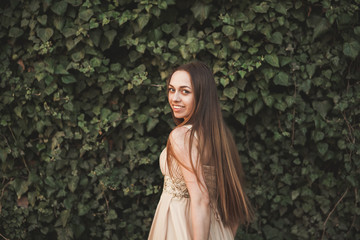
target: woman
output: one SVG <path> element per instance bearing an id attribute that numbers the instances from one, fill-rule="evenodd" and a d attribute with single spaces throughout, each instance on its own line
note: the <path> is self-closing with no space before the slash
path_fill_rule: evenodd
<path id="1" fill-rule="evenodd" d="M 243 171 L 235 143 L 229 130 L 223 120 L 217 94 L 217 90 L 211 70 L 202 62 L 194 62 L 180 66 L 176 69 L 167 81 L 168 100 L 172 110 L 173 117 L 177 126 L 170 134 L 166 147 L 160 155 L 160 165 L 164 178 L 164 188 L 153 221 L 149 236 L 149 240 L 176 239 L 182 240 L 191 239 L 197 240 L 210 239 L 234 239 L 239 224 L 249 223 L 253 216 L 249 201 L 243 189 Z"/>

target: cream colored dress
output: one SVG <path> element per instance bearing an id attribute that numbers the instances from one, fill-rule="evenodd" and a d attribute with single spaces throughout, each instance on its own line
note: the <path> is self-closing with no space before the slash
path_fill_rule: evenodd
<path id="1" fill-rule="evenodd" d="M 164 182 L 163 191 L 159 202 L 156 211 L 149 235 L 148 240 L 192 240 L 192 228 L 190 206 L 190 201 L 189 194 L 186 185 L 182 176 L 172 179 L 169 175 L 166 165 L 166 147 L 160 155 L 160 164 L 161 170 L 164 176 Z M 230 228 L 225 228 L 220 219 L 217 211 L 212 204 L 210 204 L 211 214 L 209 240 L 233 240 L 234 237 Z M 216 186 L 214 170 L 211 166 L 203 166 L 205 180 L 212 203 L 214 199 L 216 195 Z"/>

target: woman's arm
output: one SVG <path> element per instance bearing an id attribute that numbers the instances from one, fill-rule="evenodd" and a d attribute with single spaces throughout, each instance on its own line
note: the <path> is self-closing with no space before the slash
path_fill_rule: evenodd
<path id="1" fill-rule="evenodd" d="M 196 176 L 191 167 L 191 160 L 196 167 L 196 163 L 198 154 L 196 147 L 195 140 L 194 138 L 194 148 L 192 146 L 191 159 L 189 153 L 189 136 L 190 138 L 189 130 L 185 127 L 181 127 L 173 130 L 170 136 L 170 140 L 173 152 L 178 159 L 184 166 L 179 165 L 185 181 L 190 197 L 190 205 L 192 225 L 193 235 L 193 240 L 206 240 L 209 238 L 210 224 L 210 203 L 208 191 L 205 184 L 201 171 L 202 171 L 201 167 L 197 170 L 199 170 L 198 176 L 200 180 L 201 184 L 197 182 Z"/>

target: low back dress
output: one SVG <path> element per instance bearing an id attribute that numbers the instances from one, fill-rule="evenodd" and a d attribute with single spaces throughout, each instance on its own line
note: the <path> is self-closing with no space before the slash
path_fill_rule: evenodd
<path id="1" fill-rule="evenodd" d="M 161 171 L 164 176 L 164 180 L 163 191 L 160 198 L 153 220 L 149 235 L 147 240 L 192 240 L 192 229 L 190 205 L 191 200 L 184 179 L 181 174 L 174 174 L 173 178 L 171 178 L 167 169 L 167 163 L 166 159 L 167 153 L 166 147 L 162 152 L 159 159 Z M 233 240 L 234 238 L 233 234 L 230 228 L 223 225 L 215 204 L 216 198 L 216 183 L 214 167 L 206 165 L 203 165 L 204 176 L 206 185 L 209 192 L 210 200 L 210 227 L 209 240 Z M 174 160 L 171 164 L 177 164 Z"/>

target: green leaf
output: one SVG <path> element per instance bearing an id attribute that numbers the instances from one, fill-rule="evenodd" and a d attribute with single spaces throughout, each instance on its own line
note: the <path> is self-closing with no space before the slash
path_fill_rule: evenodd
<path id="1" fill-rule="evenodd" d="M 74 83 L 76 82 L 76 78 L 72 75 L 65 75 L 67 76 L 62 76 L 61 79 L 63 83 L 67 84 Z"/>
<path id="2" fill-rule="evenodd" d="M 179 46 L 178 42 L 174 39 L 171 39 L 168 44 L 169 49 L 174 50 Z"/>
<path id="3" fill-rule="evenodd" d="M 270 82 L 268 81 L 273 78 L 276 72 L 275 72 L 273 68 L 263 68 L 261 71 L 263 74 L 266 81 L 266 82 Z"/>
<path id="4" fill-rule="evenodd" d="M 60 31 L 63 29 L 65 22 L 65 18 L 57 16 L 54 16 L 54 18 L 53 23 L 56 29 Z"/>
<path id="5" fill-rule="evenodd" d="M 86 205 L 82 203 L 78 203 L 77 207 L 78 209 L 78 215 L 81 216 L 82 216 L 88 213 L 90 209 L 90 205 L 86 204 L 88 205 Z"/>
<path id="6" fill-rule="evenodd" d="M 238 121 L 243 125 L 245 125 L 247 118 L 248 117 L 245 113 L 241 112 L 236 115 L 236 120 Z"/>
<path id="7" fill-rule="evenodd" d="M 254 107 L 254 114 L 258 114 L 258 112 L 263 108 L 263 104 L 264 105 L 262 100 L 260 99 L 259 99 L 255 102 Z"/>
<path id="8" fill-rule="evenodd" d="M 304 81 L 300 84 L 299 89 L 299 91 L 302 91 L 306 93 L 307 94 L 309 94 L 309 92 L 311 88 L 312 81 L 309 79 L 308 79 Z"/>
<path id="9" fill-rule="evenodd" d="M 108 121 L 111 123 L 121 120 L 121 114 L 117 112 L 113 112 L 113 114 L 112 112 L 108 118 Z"/>
<path id="10" fill-rule="evenodd" d="M 146 128 L 147 132 L 149 132 L 158 124 L 159 120 L 160 119 L 154 118 L 149 118 Z"/>
<path id="11" fill-rule="evenodd" d="M 227 87 L 229 88 L 225 88 L 223 92 L 225 96 L 231 99 L 235 99 L 234 98 L 238 92 L 238 89 L 235 87 Z"/>
<path id="12" fill-rule="evenodd" d="M 117 219 L 118 216 L 115 210 L 111 209 L 106 217 L 107 220 L 112 220 Z"/>
<path id="13" fill-rule="evenodd" d="M 118 22 L 120 26 L 127 22 L 128 21 L 132 19 L 132 14 L 129 10 L 125 10 L 120 17 Z"/>
<path id="14" fill-rule="evenodd" d="M 63 105 L 64 109 L 65 109 L 71 112 L 74 111 L 74 107 L 72 102 L 68 102 Z"/>
<path id="15" fill-rule="evenodd" d="M 289 86 L 290 85 L 289 80 L 289 75 L 287 73 L 283 72 L 279 72 L 274 78 L 274 83 L 277 85 L 285 86 Z"/>
<path id="16" fill-rule="evenodd" d="M 247 72 L 242 70 L 239 70 L 238 72 L 242 79 L 243 79 Z M 242 90 L 243 90 L 243 89 L 242 88 Z"/>
<path id="17" fill-rule="evenodd" d="M 352 42 L 348 42 L 344 43 L 343 49 L 343 53 L 347 56 L 353 58 L 351 59 L 355 59 L 359 54 L 360 49 L 360 45 L 358 41 L 354 40 L 350 41 Z"/>
<path id="18" fill-rule="evenodd" d="M 167 1 L 160 1 L 158 5 L 159 9 L 167 9 L 168 5 Z M 170 3 L 172 1 L 169 1 L 169 5 Z"/>
<path id="19" fill-rule="evenodd" d="M 67 224 L 68 220 L 70 216 L 71 211 L 67 209 L 65 210 L 63 210 L 60 214 L 60 220 L 62 224 L 62 225 L 64 228 Z"/>
<path id="20" fill-rule="evenodd" d="M 53 177 L 48 175 L 45 179 L 44 181 L 46 185 L 47 185 L 51 188 L 55 188 L 54 189 L 56 188 L 56 183 Z"/>
<path id="21" fill-rule="evenodd" d="M 354 33 L 359 36 L 360 36 L 360 26 L 358 26 L 354 28 Z"/>
<path id="22" fill-rule="evenodd" d="M 344 150 L 346 147 L 346 143 L 343 139 L 339 139 L 337 143 L 337 146 L 340 148 L 338 149 Z"/>
<path id="23" fill-rule="evenodd" d="M 57 3 L 52 4 L 51 9 L 54 13 L 60 16 L 64 15 L 65 11 L 66 12 L 68 4 L 66 3 L 68 2 L 62 1 L 58 1 L 60 2 L 55 2 Z"/>
<path id="24" fill-rule="evenodd" d="M 83 51 L 78 51 L 76 52 L 72 54 L 71 53 L 71 57 L 74 62 L 78 62 L 84 58 L 85 56 L 85 52 Z"/>
<path id="25" fill-rule="evenodd" d="M 104 33 L 104 37 L 105 37 L 107 41 L 103 41 L 101 42 L 101 46 L 102 50 L 105 50 L 109 48 L 112 44 L 117 34 L 117 31 L 115 30 L 109 30 L 105 32 Z"/>
<path id="26" fill-rule="evenodd" d="M 28 191 L 28 189 L 29 183 L 26 181 L 19 178 L 14 179 L 16 180 L 11 181 L 10 185 L 13 187 L 17 195 L 18 199 L 20 199 L 22 195 Z"/>
<path id="27" fill-rule="evenodd" d="M 281 33 L 280 32 L 277 32 L 273 33 L 270 39 L 269 38 L 270 42 L 271 42 L 275 44 L 281 45 L 283 40 L 283 37 Z"/>
<path id="28" fill-rule="evenodd" d="M 265 2 L 263 2 L 259 5 L 255 6 L 252 8 L 254 12 L 259 13 L 266 13 L 268 11 L 269 7 L 269 5 Z"/>
<path id="29" fill-rule="evenodd" d="M 317 148 L 320 154 L 323 155 L 327 152 L 329 145 L 326 143 L 318 143 L 317 146 Z"/>
<path id="30" fill-rule="evenodd" d="M 347 176 L 346 179 L 349 183 L 350 182 L 353 187 L 357 187 L 359 185 L 358 183 L 359 179 L 358 181 L 358 176 L 354 176 L 350 175 L 351 176 Z"/>
<path id="31" fill-rule="evenodd" d="M 259 49 L 254 47 L 250 47 L 248 50 L 248 52 L 252 55 L 253 55 L 258 52 Z"/>
<path id="32" fill-rule="evenodd" d="M 253 31 L 255 29 L 256 25 L 255 23 L 245 23 L 247 24 L 243 24 L 242 27 L 242 28 L 244 32 Z"/>
<path id="33" fill-rule="evenodd" d="M 279 60 L 277 56 L 278 55 L 272 54 L 268 55 L 267 54 L 264 58 L 266 62 L 275 67 L 280 67 L 279 62 Z"/>
<path id="34" fill-rule="evenodd" d="M 190 56 L 187 46 L 183 45 L 181 45 L 179 49 L 179 51 L 183 59 L 189 59 L 190 57 Z"/>
<path id="35" fill-rule="evenodd" d="M 77 7 L 75 6 L 80 6 L 83 2 L 83 0 L 66 0 L 67 3 L 72 4 L 70 5 Z M 85 4 L 84 5 L 85 7 Z"/>
<path id="36" fill-rule="evenodd" d="M 114 63 L 110 65 L 110 70 L 114 72 L 120 72 L 121 70 L 121 64 L 119 63 Z"/>
<path id="37" fill-rule="evenodd" d="M 279 1 L 275 6 L 275 11 L 277 11 L 277 12 L 282 14 L 285 15 L 287 14 L 287 10 L 283 3 L 284 2 Z"/>
<path id="38" fill-rule="evenodd" d="M 192 41 L 191 40 L 188 46 L 188 49 L 190 53 L 197 53 L 199 49 L 199 43 L 195 37 Z"/>
<path id="39" fill-rule="evenodd" d="M 257 99 L 258 95 L 255 91 L 248 91 L 245 93 L 245 97 L 249 103 L 250 103 L 256 99 Z"/>
<path id="40" fill-rule="evenodd" d="M 68 226 L 69 227 L 61 228 L 55 228 L 57 235 L 57 240 L 68 240 L 73 239 L 73 232 L 72 228 Z"/>
<path id="41" fill-rule="evenodd" d="M 275 101 L 275 100 L 273 96 L 267 95 L 269 96 L 263 96 L 263 98 L 264 102 L 267 106 L 272 107 Z"/>
<path id="42" fill-rule="evenodd" d="M 165 23 L 161 25 L 161 30 L 167 34 L 170 34 L 174 29 L 174 28 L 173 24 L 169 24 Z"/>
<path id="43" fill-rule="evenodd" d="M 94 14 L 92 9 L 85 9 L 87 10 L 83 10 L 79 12 L 79 18 L 86 22 L 89 21 L 89 20 L 93 15 Z"/>
<path id="44" fill-rule="evenodd" d="M 328 30 L 331 26 L 331 25 L 326 18 L 321 18 L 320 21 L 317 21 L 314 29 L 313 40 L 314 40 L 318 37 L 324 33 L 328 31 Z"/>
<path id="45" fill-rule="evenodd" d="M 226 36 L 230 36 L 234 34 L 235 30 L 235 27 L 228 25 L 226 25 L 222 27 L 222 31 Z"/>
<path id="46" fill-rule="evenodd" d="M 274 48 L 274 45 L 272 44 L 266 44 L 265 47 L 266 52 L 269 54 L 271 54 Z"/>
<path id="47" fill-rule="evenodd" d="M 140 123 L 138 124 L 143 124 L 148 120 L 148 116 L 144 114 L 141 114 L 137 116 L 137 121 Z"/>
<path id="48" fill-rule="evenodd" d="M 279 56 L 280 66 L 282 67 L 288 64 L 292 61 L 292 58 L 291 57 L 281 56 L 280 58 Z"/>
<path id="49" fill-rule="evenodd" d="M 328 112 L 332 107 L 332 106 L 329 101 L 325 100 L 323 101 L 314 101 L 313 104 L 312 103 L 314 109 L 324 118 L 325 118 Z"/>
<path id="50" fill-rule="evenodd" d="M 241 47 L 241 43 L 238 41 L 231 41 L 229 45 L 229 47 L 235 50 L 239 50 Z"/>
<path id="51" fill-rule="evenodd" d="M 326 77 L 326 78 L 330 80 L 332 75 L 332 70 L 328 69 L 327 70 L 323 70 L 322 73 L 322 75 Z"/>
<path id="52" fill-rule="evenodd" d="M 90 38 L 96 47 L 98 47 L 100 43 L 102 32 L 100 29 L 95 29 L 91 31 L 90 30 L 89 36 L 90 34 Z"/>
<path id="53" fill-rule="evenodd" d="M 101 120 L 103 120 L 107 119 L 107 117 L 113 112 L 111 110 L 107 108 L 103 108 L 101 111 Z"/>
<path id="54" fill-rule="evenodd" d="M 137 20 L 137 21 L 140 31 L 147 25 L 150 19 L 150 15 L 148 14 L 141 14 Z"/>
<path id="55" fill-rule="evenodd" d="M 70 177 L 70 179 L 68 183 L 68 187 L 70 191 L 74 193 L 78 185 L 79 180 L 79 176 L 74 176 Z"/>
<path id="56" fill-rule="evenodd" d="M 196 19 L 202 24 L 208 17 L 211 9 L 211 5 L 206 5 L 200 1 L 196 1 L 191 10 L 193 12 L 195 19 Z"/>
<path id="57" fill-rule="evenodd" d="M 22 114 L 22 107 L 20 106 L 16 106 L 14 109 L 14 111 L 17 117 L 22 118 L 21 112 Z"/>
<path id="58" fill-rule="evenodd" d="M 62 64 L 58 64 L 57 66 L 56 64 L 55 70 L 55 74 L 59 74 L 63 75 L 65 74 L 69 74 L 69 73 Z"/>
<path id="59" fill-rule="evenodd" d="M 72 36 L 76 35 L 77 30 L 74 28 L 73 28 L 66 27 L 62 29 L 62 34 L 67 38 L 68 38 Z M 72 38 L 71 40 L 73 40 Z"/>
<path id="60" fill-rule="evenodd" d="M 49 28 L 40 28 L 37 30 L 37 34 L 39 37 L 43 42 L 47 42 L 52 36 L 54 32 L 53 29 Z"/>
<path id="61" fill-rule="evenodd" d="M 311 79 L 314 74 L 316 70 L 316 64 L 307 64 L 306 66 L 306 70 L 308 74 L 310 79 Z"/>
<path id="62" fill-rule="evenodd" d="M 278 101 L 280 102 L 276 102 L 274 105 L 275 108 L 281 111 L 285 111 L 287 107 L 287 106 L 286 102 L 282 101 Z"/>
<path id="63" fill-rule="evenodd" d="M 27 196 L 28 198 L 28 200 L 32 207 L 34 207 L 37 195 L 39 195 L 35 192 L 28 192 Z"/>
<path id="64" fill-rule="evenodd" d="M 9 37 L 16 38 L 21 37 L 19 36 L 23 35 L 24 31 L 21 29 L 16 27 L 12 27 L 9 31 Z"/>
<path id="65" fill-rule="evenodd" d="M 3 163 L 6 161 L 8 153 L 6 149 L 0 149 L 0 158 Z"/>
<path id="66" fill-rule="evenodd" d="M 221 79 L 220 77 L 220 82 L 222 86 L 226 87 L 229 83 L 229 78 L 222 77 Z"/>
<path id="67" fill-rule="evenodd" d="M 43 16 L 38 16 L 37 18 L 38 22 L 42 25 L 45 26 L 47 22 L 47 15 L 41 15 Z"/>
<path id="68" fill-rule="evenodd" d="M 244 91 L 246 86 L 248 82 L 242 77 L 238 82 L 238 88 L 243 91 Z"/>
<path id="69" fill-rule="evenodd" d="M 287 106 L 290 107 L 295 103 L 296 99 L 294 96 L 286 96 L 285 99 Z"/>
<path id="70" fill-rule="evenodd" d="M 101 59 L 100 59 L 96 57 L 95 57 L 91 59 L 90 62 L 91 67 L 95 68 L 96 67 L 100 67 L 102 62 Z"/>
<path id="71" fill-rule="evenodd" d="M 325 135 L 322 131 L 315 131 L 313 134 L 313 138 L 315 142 L 317 142 L 323 140 Z"/>
<path id="72" fill-rule="evenodd" d="M 300 195 L 300 191 L 299 190 L 295 190 L 291 192 L 291 198 L 293 201 Z"/>

